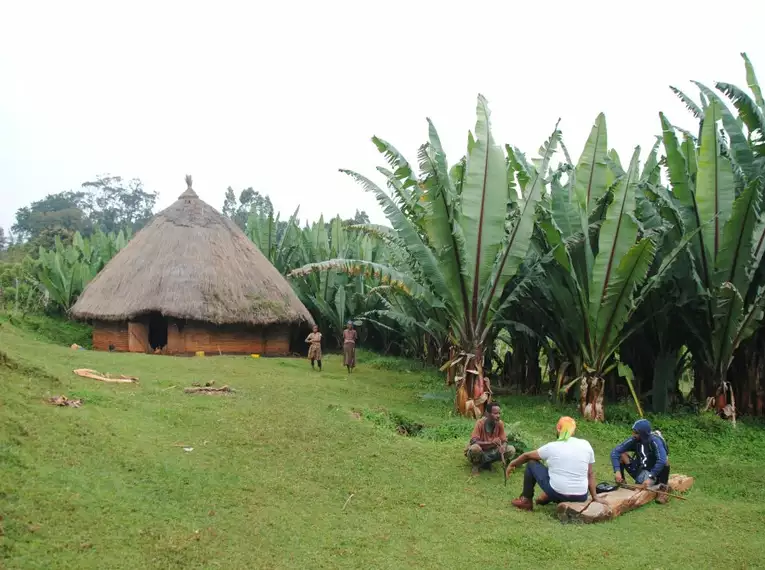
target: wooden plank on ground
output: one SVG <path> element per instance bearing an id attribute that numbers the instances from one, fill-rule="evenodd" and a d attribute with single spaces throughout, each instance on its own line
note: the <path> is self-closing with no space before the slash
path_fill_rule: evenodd
<path id="1" fill-rule="evenodd" d="M 625 488 L 620 488 L 609 493 L 605 493 L 601 496 L 606 500 L 606 504 L 595 502 L 569 503 L 560 503 L 557 508 L 557 517 L 563 522 L 570 522 L 574 521 L 586 523 L 604 522 L 615 518 L 625 513 L 638 508 L 656 499 L 658 494 L 650 489 L 638 490 L 633 490 Z M 693 477 L 679 474 L 671 475 L 669 481 L 670 492 L 676 493 L 685 492 L 691 488 L 694 481 Z"/>

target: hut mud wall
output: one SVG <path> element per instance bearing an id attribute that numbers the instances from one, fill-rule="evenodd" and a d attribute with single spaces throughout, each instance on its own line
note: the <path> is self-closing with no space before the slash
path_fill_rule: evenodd
<path id="1" fill-rule="evenodd" d="M 167 343 L 162 353 L 167 354 L 193 354 L 201 350 L 210 355 L 225 354 L 259 354 L 267 356 L 284 356 L 290 354 L 290 327 L 283 325 L 264 327 L 247 327 L 239 325 L 228 325 L 218 326 L 196 322 L 180 322 L 170 319 L 167 325 Z M 93 335 L 93 347 L 97 350 L 108 350 L 109 344 L 114 344 L 115 350 L 145 353 L 151 352 L 148 323 L 141 320 L 125 323 L 95 323 Z"/>
<path id="2" fill-rule="evenodd" d="M 110 344 L 117 351 L 124 352 L 130 350 L 129 343 L 129 336 L 128 323 L 122 322 L 95 322 L 94 325 L 92 339 L 93 348 L 96 350 L 109 351 Z"/>

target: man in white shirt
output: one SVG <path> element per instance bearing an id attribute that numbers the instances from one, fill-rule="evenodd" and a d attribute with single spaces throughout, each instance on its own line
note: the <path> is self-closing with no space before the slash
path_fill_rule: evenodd
<path id="1" fill-rule="evenodd" d="M 538 506 L 552 502 L 585 502 L 589 493 L 595 501 L 602 501 L 597 497 L 595 477 L 592 468 L 595 462 L 594 452 L 590 444 L 585 440 L 572 437 L 576 429 L 575 419 L 568 417 L 561 417 L 556 427 L 558 437 L 557 441 L 549 443 L 534 451 L 527 452 L 510 462 L 507 468 L 507 474 L 512 473 L 517 466 L 528 463 L 525 470 L 523 491 L 520 497 L 512 501 L 513 506 L 522 510 L 533 510 L 534 485 L 539 485 L 542 491 L 537 501 Z M 539 461 L 546 461 L 546 467 Z"/>

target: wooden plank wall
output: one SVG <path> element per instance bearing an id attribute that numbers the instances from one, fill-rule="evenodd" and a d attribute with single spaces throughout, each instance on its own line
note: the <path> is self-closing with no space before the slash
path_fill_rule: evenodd
<path id="1" fill-rule="evenodd" d="M 132 321 L 128 323 L 128 331 L 129 335 L 128 344 L 130 352 L 145 353 L 150 352 L 150 348 L 148 336 L 148 326 L 146 323 L 138 321 L 136 322 Z"/>
<path id="2" fill-rule="evenodd" d="M 92 339 L 93 343 L 93 348 L 96 350 L 109 351 L 109 344 L 114 345 L 116 351 L 124 352 L 129 350 L 128 331 L 127 323 L 123 322 L 107 322 L 99 321 L 94 323 Z"/>

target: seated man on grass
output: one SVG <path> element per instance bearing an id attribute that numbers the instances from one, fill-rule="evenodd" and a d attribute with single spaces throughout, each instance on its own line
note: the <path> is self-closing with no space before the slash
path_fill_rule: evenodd
<path id="1" fill-rule="evenodd" d="M 486 404 L 484 417 L 478 420 L 471 435 L 470 441 L 464 453 L 472 465 L 472 475 L 478 475 L 481 469 L 489 469 L 492 463 L 502 459 L 503 454 L 507 457 L 512 457 L 515 453 L 514 447 L 507 445 L 507 438 L 501 418 L 501 409 L 498 403 L 490 402 Z"/>
<path id="2" fill-rule="evenodd" d="M 660 490 L 667 491 L 670 471 L 668 456 L 668 446 L 659 432 L 653 432 L 649 420 L 642 419 L 635 422 L 632 427 L 632 436 L 613 449 L 611 453 L 611 460 L 617 484 L 623 483 L 625 470 L 637 484 L 643 487 L 658 485 Z M 666 503 L 668 499 L 667 495 L 659 495 L 657 502 Z"/>
<path id="3" fill-rule="evenodd" d="M 510 462 L 507 468 L 507 474 L 512 473 L 517 466 L 528 463 L 524 475 L 523 492 L 519 498 L 512 501 L 512 505 L 521 510 L 533 510 L 534 485 L 539 485 L 542 492 L 537 500 L 537 505 L 565 502 L 585 502 L 588 497 L 588 491 L 594 501 L 603 502 L 597 495 L 593 466 L 595 462 L 594 452 L 588 441 L 572 437 L 576 429 L 575 419 L 568 417 L 561 417 L 556 426 L 557 440 L 547 444 L 534 451 L 527 452 Z M 545 461 L 547 466 L 542 465 L 541 461 Z"/>

